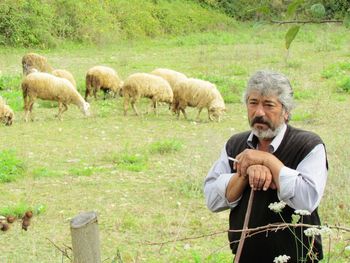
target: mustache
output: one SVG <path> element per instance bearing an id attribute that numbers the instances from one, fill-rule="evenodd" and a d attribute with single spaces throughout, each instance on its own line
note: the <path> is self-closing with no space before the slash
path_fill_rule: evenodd
<path id="1" fill-rule="evenodd" d="M 265 119 L 261 116 L 256 116 L 258 117 L 254 117 L 251 122 L 251 126 L 252 126 L 257 123 L 260 124 L 264 124 L 268 126 L 270 128 L 272 128 L 272 126 L 270 122 L 266 120 L 263 120 Z"/>

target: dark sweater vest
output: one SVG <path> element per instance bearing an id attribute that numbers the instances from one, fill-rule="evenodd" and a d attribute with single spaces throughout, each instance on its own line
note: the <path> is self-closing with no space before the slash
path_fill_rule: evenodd
<path id="1" fill-rule="evenodd" d="M 310 247 L 311 238 L 305 236 L 303 232 L 306 228 L 294 228 L 275 231 L 268 231 L 246 238 L 240 260 L 240 263 L 263 263 L 273 262 L 274 258 L 280 255 L 286 255 L 291 257 L 288 262 L 298 262 L 301 258 L 305 259 Z M 273 154 L 286 166 L 295 170 L 298 165 L 317 144 L 324 144 L 319 136 L 313 133 L 294 128 L 288 125 L 283 139 L 277 150 Z M 266 191 L 256 191 L 255 194 L 248 228 L 253 228 L 266 225 L 277 222 L 285 222 L 290 223 L 294 209 L 287 206 L 283 209 L 281 213 L 283 220 L 279 214 L 272 211 L 268 208 L 269 203 L 279 202 L 276 190 L 269 189 Z M 242 229 L 250 193 L 250 187 L 247 187 L 244 191 L 241 199 L 238 205 L 231 210 L 230 215 L 230 230 L 237 230 Z M 233 136 L 229 139 L 226 145 L 226 149 L 228 156 L 234 157 L 248 147 L 247 140 L 250 132 L 244 132 Z M 321 240 L 320 236 L 316 236 L 313 247 L 313 255 L 317 255 L 317 259 L 313 261 L 309 256 L 306 261 L 299 262 L 318 262 L 323 256 Z M 311 215 L 302 217 L 303 223 L 316 225 L 320 225 L 320 221 L 317 209 L 311 213 Z M 237 233 L 229 232 L 228 235 L 232 252 L 236 253 L 241 233 Z M 304 246 L 299 242 L 303 239 Z M 229 165 L 233 167 L 231 160 Z M 296 235 L 300 241 L 298 241 L 294 235 Z M 237 172 L 231 168 L 233 173 Z"/>

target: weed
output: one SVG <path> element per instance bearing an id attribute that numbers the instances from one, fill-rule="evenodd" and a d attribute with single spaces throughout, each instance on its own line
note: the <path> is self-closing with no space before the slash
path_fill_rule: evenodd
<path id="1" fill-rule="evenodd" d="M 20 85 L 22 78 L 22 76 L 20 75 L 3 75 L 0 70 L 0 90 L 18 90 L 20 89 Z"/>
<path id="2" fill-rule="evenodd" d="M 166 139 L 168 140 L 163 140 L 154 142 L 149 146 L 150 148 L 150 152 L 152 153 L 156 153 L 163 154 L 175 152 L 180 151 L 183 146 L 181 142 L 177 140 L 171 139 Z"/>
<path id="3" fill-rule="evenodd" d="M 147 167 L 147 156 L 144 156 L 140 154 L 135 154 L 127 153 L 123 152 L 125 153 L 121 153 L 116 156 L 115 156 L 114 160 L 116 167 L 122 170 L 126 170 L 130 171 L 139 172 L 145 170 Z"/>
<path id="4" fill-rule="evenodd" d="M 342 92 L 345 92 L 350 93 L 350 76 L 346 76 L 342 77 L 337 83 L 337 85 L 338 89 Z"/>
<path id="5" fill-rule="evenodd" d="M 45 167 L 39 167 L 41 168 L 37 168 L 32 171 L 33 177 L 35 178 L 52 177 L 58 177 L 62 175 L 60 172 L 51 170 Z"/>
<path id="6" fill-rule="evenodd" d="M 10 90 L 6 90 L 2 91 L 1 95 L 6 101 L 9 106 L 10 104 L 11 109 L 15 111 L 18 111 L 23 110 L 24 105 L 23 107 L 22 91 L 15 90 L 8 89 Z"/>
<path id="7" fill-rule="evenodd" d="M 19 218 L 23 216 L 26 211 L 33 210 L 33 208 L 25 202 L 19 202 L 19 203 L 12 205 L 7 206 L 0 209 L 0 215 L 5 216 L 11 215 L 15 216 Z"/>
<path id="8" fill-rule="evenodd" d="M 18 158 L 14 150 L 3 150 L 5 151 L 0 151 L 0 183 L 3 183 L 15 181 L 15 180 L 24 176 L 24 172 L 25 170 L 23 161 Z"/>
<path id="9" fill-rule="evenodd" d="M 93 174 L 95 170 L 94 167 L 85 167 L 81 168 L 73 168 L 69 169 L 69 174 L 73 175 L 74 176 L 87 176 L 87 177 L 92 175 Z"/>

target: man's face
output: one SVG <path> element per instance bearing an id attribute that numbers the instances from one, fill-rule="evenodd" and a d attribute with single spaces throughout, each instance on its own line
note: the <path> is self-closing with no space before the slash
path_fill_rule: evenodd
<path id="1" fill-rule="evenodd" d="M 258 138 L 263 139 L 271 139 L 276 136 L 283 124 L 288 118 L 288 113 L 284 109 L 278 99 L 276 95 L 262 96 L 258 91 L 252 91 L 248 97 L 247 106 L 248 116 L 249 122 L 253 132 Z"/>

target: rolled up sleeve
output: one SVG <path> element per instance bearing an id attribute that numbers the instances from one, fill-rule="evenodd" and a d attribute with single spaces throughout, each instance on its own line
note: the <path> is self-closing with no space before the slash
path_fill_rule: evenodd
<path id="1" fill-rule="evenodd" d="M 209 171 L 204 183 L 204 192 L 207 206 L 211 211 L 216 212 L 235 207 L 238 203 L 239 199 L 233 202 L 229 202 L 226 198 L 226 189 L 231 178 L 236 175 L 231 173 L 231 169 L 229 165 L 225 146 L 221 152 L 220 157 L 213 165 Z"/>

